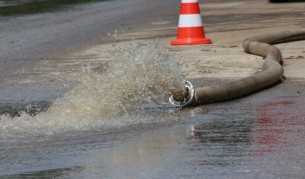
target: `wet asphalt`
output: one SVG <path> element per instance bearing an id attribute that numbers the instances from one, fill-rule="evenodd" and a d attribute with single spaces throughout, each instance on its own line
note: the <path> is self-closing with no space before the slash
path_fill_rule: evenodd
<path id="1" fill-rule="evenodd" d="M 45 108 L 48 107 L 51 101 L 61 96 L 72 88 L 78 84 L 74 81 L 67 81 L 55 78 L 44 80 L 36 80 L 28 82 L 23 78 L 29 75 L 35 75 L 35 71 L 31 74 L 15 75 L 25 69 L 30 69 L 36 65 L 46 60 L 53 59 L 59 59 L 82 49 L 98 44 L 109 43 L 114 42 L 106 38 L 117 29 L 121 31 L 128 32 L 138 28 L 147 27 L 148 22 L 163 16 L 170 19 L 174 18 L 176 21 L 176 16 L 167 16 L 161 15 L 178 11 L 179 7 L 179 2 L 171 1 L 154 1 L 148 0 L 144 1 L 136 0 L 124 1 L 118 0 L 116 1 L 104 1 L 79 5 L 72 5 L 49 12 L 33 14 L 34 15 L 20 15 L 2 16 L 0 26 L 0 97 L 1 113 L 17 114 L 22 109 L 32 103 L 37 106 L 42 100 L 41 107 Z"/>
<path id="2" fill-rule="evenodd" d="M 48 178 L 304 178 L 305 154 L 305 143 L 303 139 L 305 128 L 305 83 L 303 79 L 288 78 L 284 82 L 263 91 L 238 100 L 184 109 L 177 109 L 167 108 L 159 110 L 150 109 L 130 117 L 153 115 L 157 118 L 167 119 L 163 122 L 148 124 L 144 124 L 104 130 L 97 129 L 86 131 L 70 131 L 52 135 L 38 135 L 4 138 L 0 140 L 0 177 L 7 178 L 29 178 L 33 177 Z M 46 81 L 35 83 L 16 83 L 15 76 L 10 75 L 26 66 L 31 66 L 46 58 L 55 58 L 98 43 L 103 43 L 101 36 L 105 36 L 116 28 L 122 28 L 130 31 L 134 28 L 155 15 L 155 8 L 162 12 L 177 10 L 169 7 L 180 2 L 147 1 L 143 2 L 135 1 L 117 1 L 89 4 L 84 9 L 80 6 L 78 11 L 60 12 L 20 17 L 13 17 L 0 21 L 0 73 L 1 77 L 0 88 L 1 113 L 8 113 L 16 116 L 20 110 L 24 110 L 27 104 L 32 104 L 32 113 L 38 112 L 34 107 L 47 109 L 52 100 L 61 96 L 75 85 L 75 82 L 53 81 Z M 208 84 L 219 84 L 223 81 L 212 80 Z M 192 79 L 197 85 L 201 85 L 201 80 Z"/>
<path id="3" fill-rule="evenodd" d="M 3 177 L 14 178 L 39 177 L 44 178 L 182 178 L 303 178 L 305 174 L 303 168 L 305 164 L 305 143 L 303 139 L 305 125 L 304 114 L 305 82 L 292 79 L 287 79 L 284 83 L 256 94 L 235 101 L 206 105 L 182 110 L 166 108 L 158 110 L 154 109 L 147 109 L 139 113 L 134 113 L 128 117 L 136 118 L 154 115 L 154 118 L 166 119 L 165 122 L 146 124 L 132 125 L 117 129 L 116 128 L 105 130 L 98 129 L 64 132 L 52 135 L 35 135 L 15 137 L 8 137 L 1 141 L 1 168 L 0 172 Z"/>

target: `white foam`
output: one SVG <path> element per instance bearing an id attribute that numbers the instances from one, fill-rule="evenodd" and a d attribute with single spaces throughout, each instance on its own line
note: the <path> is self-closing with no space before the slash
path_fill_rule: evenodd
<path id="1" fill-rule="evenodd" d="M 21 113 L 20 117 L 12 117 L 4 115 L 0 116 L 0 126 L 1 134 L 15 134 L 19 132 L 28 132 L 32 133 L 37 131 L 51 134 L 57 131 L 68 130 L 84 130 L 96 127 L 119 127 L 132 124 L 156 122 L 162 120 L 149 115 L 134 115 L 130 116 L 127 112 L 142 108 L 146 105 L 163 105 L 167 104 L 167 100 L 171 89 L 181 89 L 183 77 L 179 64 L 167 54 L 162 53 L 162 50 L 156 44 L 138 44 L 135 48 L 125 49 L 116 49 L 114 53 L 114 59 L 105 72 L 98 72 L 95 70 L 88 69 L 77 76 L 82 84 L 68 93 L 62 98 L 55 100 L 48 110 L 33 117 L 25 113 Z"/>

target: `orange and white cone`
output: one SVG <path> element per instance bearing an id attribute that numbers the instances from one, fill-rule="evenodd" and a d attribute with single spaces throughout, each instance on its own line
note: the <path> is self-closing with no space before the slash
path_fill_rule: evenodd
<path id="1" fill-rule="evenodd" d="M 201 17 L 200 12 L 198 0 L 182 0 L 180 11 L 179 22 L 178 26 L 177 39 L 173 40 L 170 45 L 182 45 L 201 44 L 211 44 L 212 42 L 210 39 L 205 37 L 204 27 L 203 26 Z"/>

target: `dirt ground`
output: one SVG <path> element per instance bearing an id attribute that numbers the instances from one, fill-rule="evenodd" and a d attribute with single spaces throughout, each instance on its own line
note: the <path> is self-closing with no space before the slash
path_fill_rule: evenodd
<path id="1" fill-rule="evenodd" d="M 288 3 L 272 4 L 264 0 L 255 0 L 251 1 L 236 1 L 232 2 L 216 1 L 205 1 L 200 4 L 202 19 L 206 33 L 205 35 L 214 42 L 210 45 L 197 45 L 175 46 L 169 45 L 170 41 L 174 39 L 176 34 L 177 26 L 175 21 L 155 21 L 149 22 L 152 28 L 146 29 L 138 29 L 134 32 L 130 33 L 124 33 L 119 30 L 108 37 L 110 41 L 116 41 L 116 43 L 106 44 L 95 46 L 80 52 L 72 55 L 75 59 L 80 58 L 84 59 L 83 63 L 87 62 L 92 63 L 106 60 L 110 56 L 114 46 L 121 46 L 125 47 L 131 43 L 136 43 L 139 41 L 153 40 L 158 38 L 164 47 L 164 51 L 178 57 L 177 59 L 181 59 L 183 63 L 187 64 L 185 70 L 190 78 L 200 78 L 204 77 L 211 78 L 241 78 L 252 74 L 261 68 L 263 62 L 262 58 L 254 55 L 246 54 L 243 50 L 242 43 L 245 38 L 250 36 L 278 31 L 305 28 L 304 13 L 305 3 Z M 289 78 L 297 78 L 301 79 L 305 78 L 305 71 L 303 70 L 305 66 L 305 41 L 294 42 L 276 45 L 281 49 L 285 63 L 285 76 Z M 177 21 L 179 15 L 177 13 Z"/>

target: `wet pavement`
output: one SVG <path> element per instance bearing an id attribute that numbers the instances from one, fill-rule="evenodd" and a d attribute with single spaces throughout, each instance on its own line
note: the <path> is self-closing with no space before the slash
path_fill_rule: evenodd
<path id="1" fill-rule="evenodd" d="M 138 109 L 130 109 L 111 118 L 96 114 L 95 107 L 101 104 L 94 98 L 102 98 L 95 94 L 103 95 L 94 85 L 101 82 L 111 54 L 115 52 L 113 47 L 121 45 L 117 41 L 125 41 L 122 47 L 133 46 L 128 42 L 137 39 L 162 37 L 167 44 L 176 34 L 177 8 L 168 8 L 172 4 L 179 4 L 179 2 L 149 1 L 134 6 L 140 1 L 128 1 L 116 1 L 80 6 L 79 12 L 74 11 L 40 14 L 33 16 L 16 17 L 1 21 L 0 39 L 1 55 L 0 112 L 6 114 L 0 116 L 0 178 L 193 178 L 305 178 L 305 143 L 303 139 L 305 128 L 305 82 L 302 68 L 304 52 L 302 42 L 278 45 L 283 51 L 287 77 L 285 81 L 273 87 L 238 100 L 183 109 L 179 109 L 166 105 L 148 107 L 138 106 Z M 193 47 L 194 51 L 189 47 L 165 47 L 168 53 L 176 52 L 182 56 L 182 63 L 189 63 L 189 69 L 199 68 L 195 73 L 190 73 L 189 78 L 195 86 L 208 85 L 218 85 L 250 74 L 259 69 L 260 57 L 249 57 L 242 52 L 240 44 L 243 38 L 258 32 L 268 32 L 288 27 L 305 27 L 302 8 L 303 4 L 287 4 L 283 10 L 282 5 L 271 5 L 262 1 L 246 1 L 258 5 L 245 9 L 244 1 L 227 2 L 207 0 L 204 13 L 206 29 L 214 44 L 208 47 L 198 46 Z M 74 106 L 73 99 L 65 97 L 66 93 L 79 84 L 76 80 L 84 67 L 92 66 L 95 71 L 103 71 L 85 87 L 94 86 L 88 90 L 81 91 L 72 97 L 79 98 L 81 104 L 91 104 L 88 111 L 85 105 Z M 74 53 L 79 49 L 100 43 L 104 45 L 88 53 Z M 84 111 L 88 117 L 75 115 L 73 111 Z M 123 17 L 114 15 L 125 7 Z M 267 7 L 265 12 L 257 11 L 257 7 Z M 116 28 L 127 31 L 115 34 Z M 137 75 L 141 76 L 152 71 L 148 70 Z M 64 110 L 64 118 L 57 119 Z M 132 93 L 144 97 L 145 93 Z M 136 77 L 131 74 L 132 80 L 136 81 Z M 135 99 L 131 94 L 128 99 Z M 114 96 L 112 100 L 120 100 Z M 73 105 L 57 105 L 69 103 Z M 112 12 L 106 11 L 109 7 Z M 68 108 L 60 110 L 63 106 Z M 105 45 L 110 43 L 110 48 Z"/>
<path id="2" fill-rule="evenodd" d="M 116 129 L 96 129 L 85 131 L 62 132 L 55 135 L 33 135 L 1 139 L 1 177 L 16 178 L 31 177 L 82 178 L 208 178 L 303 178 L 305 174 L 303 167 L 305 163 L 305 143 L 303 139 L 305 128 L 304 112 L 305 82 L 288 79 L 285 83 L 239 100 L 223 103 L 202 106 L 189 109 L 179 110 L 167 108 L 160 110 L 151 109 L 134 114 L 128 117 L 145 118 L 153 113 L 155 118 L 161 118 L 165 121 L 148 124 L 133 125 Z"/>

